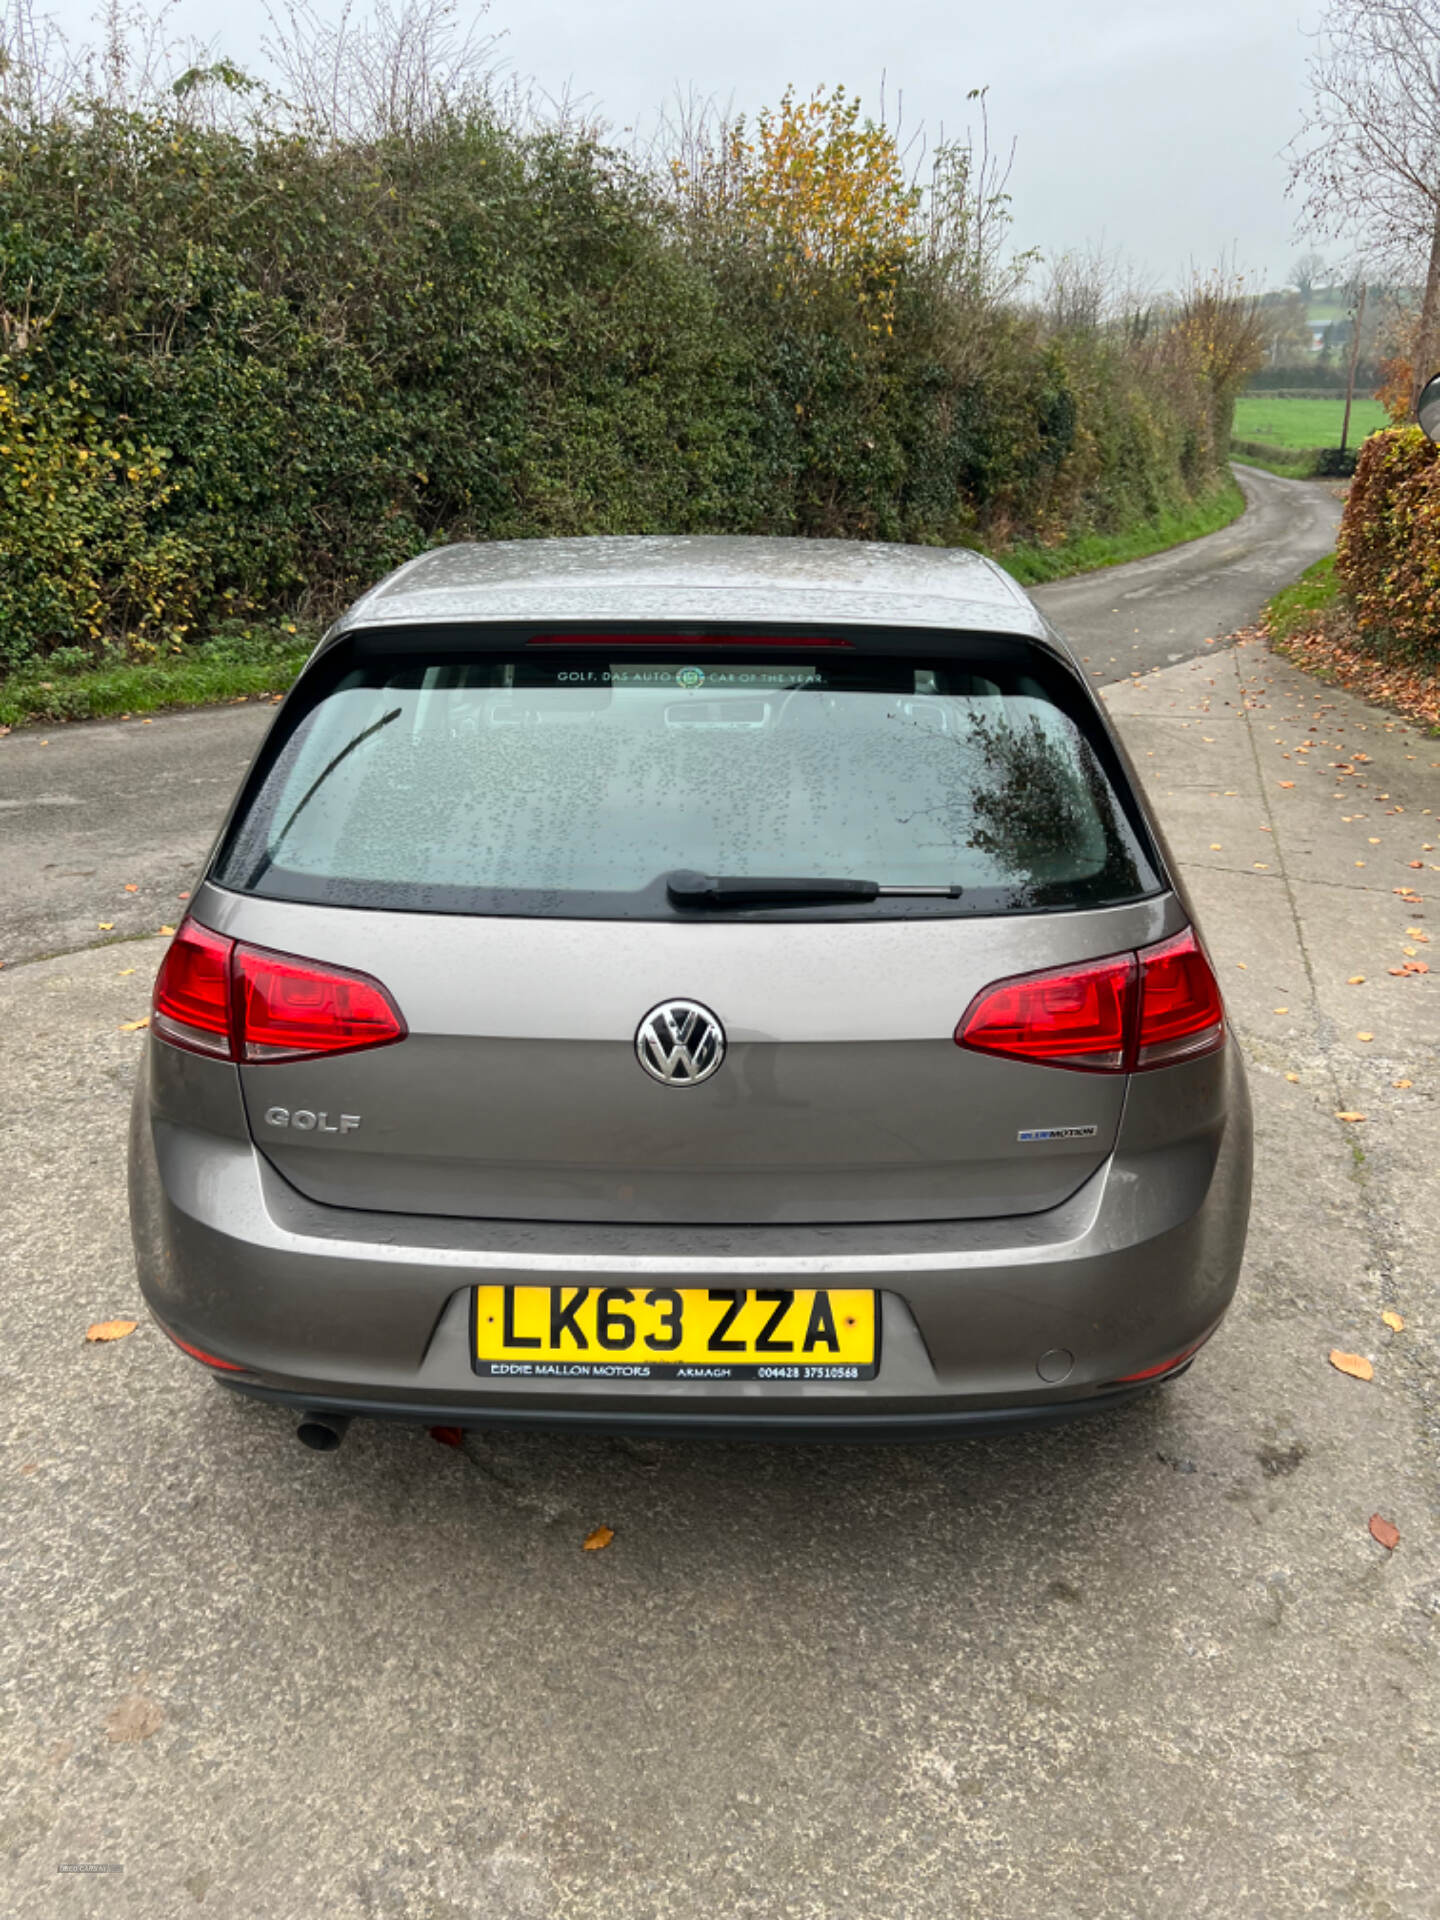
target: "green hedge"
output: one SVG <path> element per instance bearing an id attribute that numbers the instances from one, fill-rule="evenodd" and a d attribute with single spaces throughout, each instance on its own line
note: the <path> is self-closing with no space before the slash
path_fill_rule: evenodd
<path id="1" fill-rule="evenodd" d="M 1037 316 L 975 297 L 917 255 L 900 279 L 891 331 L 876 331 L 838 279 L 782 286 L 763 257 L 689 226 L 624 159 L 567 132 L 522 134 L 474 113 L 429 125 L 419 138 L 358 143 L 198 128 L 177 119 L 92 108 L 40 124 L 0 126 L 0 672 L 61 647 L 136 661 L 184 647 L 228 621 L 322 619 L 366 583 L 429 544 L 458 538 L 664 531 L 806 534 L 921 542 L 1048 543 L 1182 513 L 1215 492 L 1229 402 L 1180 357 L 1107 334 L 1053 335 Z"/>
<path id="2" fill-rule="evenodd" d="M 1440 454 L 1416 426 L 1382 430 L 1367 439 L 1348 495 L 1337 542 L 1336 571 L 1353 599 L 1360 636 L 1380 648 L 1395 644 L 1430 665 L 1440 659 Z"/>

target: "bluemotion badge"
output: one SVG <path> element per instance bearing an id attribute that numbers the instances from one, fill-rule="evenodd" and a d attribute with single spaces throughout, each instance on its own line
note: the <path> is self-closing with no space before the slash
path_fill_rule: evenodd
<path id="1" fill-rule="evenodd" d="M 1095 1124 L 1023 1129 L 1017 1133 L 1017 1142 L 1027 1143 L 1090 1138 L 1096 1136 L 1098 1128 Z"/>

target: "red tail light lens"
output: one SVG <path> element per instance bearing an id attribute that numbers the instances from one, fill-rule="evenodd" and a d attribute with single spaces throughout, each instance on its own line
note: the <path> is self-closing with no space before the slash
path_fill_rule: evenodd
<path id="1" fill-rule="evenodd" d="M 1214 1051 L 1225 1042 L 1224 1008 L 1216 978 L 1192 928 L 1156 946 L 1071 968 L 1017 977 L 987 988 L 975 998 L 953 1037 L 963 1048 L 1080 1071 L 1117 1073 L 1159 1067 Z"/>
<path id="2" fill-rule="evenodd" d="M 181 925 L 163 959 L 153 991 L 151 1030 L 182 1049 L 232 1059 L 230 964 L 235 943 L 187 918 Z"/>
<path id="3" fill-rule="evenodd" d="M 1218 1049 L 1224 1042 L 1224 1009 L 1218 983 L 1192 928 L 1174 938 L 1140 953 L 1140 1010 L 1135 1066 L 1142 1069 L 1193 1057 Z"/>
<path id="4" fill-rule="evenodd" d="M 199 1053 L 249 1063 L 300 1059 L 386 1045 L 405 1038 L 409 1029 L 381 983 L 364 974 L 241 945 L 186 918 L 160 965 L 152 1005 L 152 1031 L 171 1044 Z"/>
<path id="5" fill-rule="evenodd" d="M 998 983 L 979 994 L 956 1029 L 957 1044 L 973 1050 L 1078 1070 L 1113 1073 L 1126 1071 L 1136 975 L 1136 958 L 1128 953 L 1073 968 L 1034 974 Z"/>
<path id="6" fill-rule="evenodd" d="M 238 1057 L 248 1063 L 296 1059 L 387 1045 L 406 1037 L 407 1027 L 385 989 L 369 976 L 243 946 L 236 951 L 234 967 L 238 1022 L 240 1028 Z"/>

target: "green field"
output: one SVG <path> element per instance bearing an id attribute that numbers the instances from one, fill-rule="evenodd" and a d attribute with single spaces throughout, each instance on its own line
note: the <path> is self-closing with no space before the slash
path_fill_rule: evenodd
<path id="1" fill-rule="evenodd" d="M 1236 401 L 1233 432 L 1237 438 L 1300 450 L 1338 446 L 1344 410 L 1343 396 L 1334 399 L 1293 397 L 1285 395 L 1243 394 Z M 1352 409 L 1348 444 L 1353 448 L 1370 433 L 1388 424 L 1384 407 L 1370 397 L 1357 395 Z"/>

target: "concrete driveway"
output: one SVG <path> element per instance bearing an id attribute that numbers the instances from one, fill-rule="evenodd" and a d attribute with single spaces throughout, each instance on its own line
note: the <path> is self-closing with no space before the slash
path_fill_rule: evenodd
<path id="1" fill-rule="evenodd" d="M 456 1451 L 417 1431 L 358 1424 L 338 1455 L 304 1453 L 284 1413 L 231 1399 L 144 1320 L 127 1250 L 120 1144 L 158 939 L 40 959 L 0 972 L 0 1260 L 3 1264 L 0 1911 L 29 1916 L 374 1916 L 410 1920 L 712 1920 L 1244 1920 L 1440 1916 L 1440 1311 L 1435 1291 L 1440 1164 L 1440 977 L 1389 972 L 1436 949 L 1440 745 L 1242 646 L 1117 686 L 1111 700 L 1203 913 L 1251 1071 L 1260 1153 L 1251 1250 L 1235 1311 L 1195 1368 L 1171 1390 L 1072 1429 L 964 1443 L 834 1448 L 474 1434 Z M 141 1320 L 128 1339 L 88 1347 L 85 1326 L 116 1315 Z M 1369 1383 L 1334 1370 L 1332 1347 L 1371 1359 Z M 1377 1513 L 1400 1531 L 1390 1552 L 1368 1530 Z M 616 1530 L 605 1552 L 580 1550 L 600 1523 Z"/>

